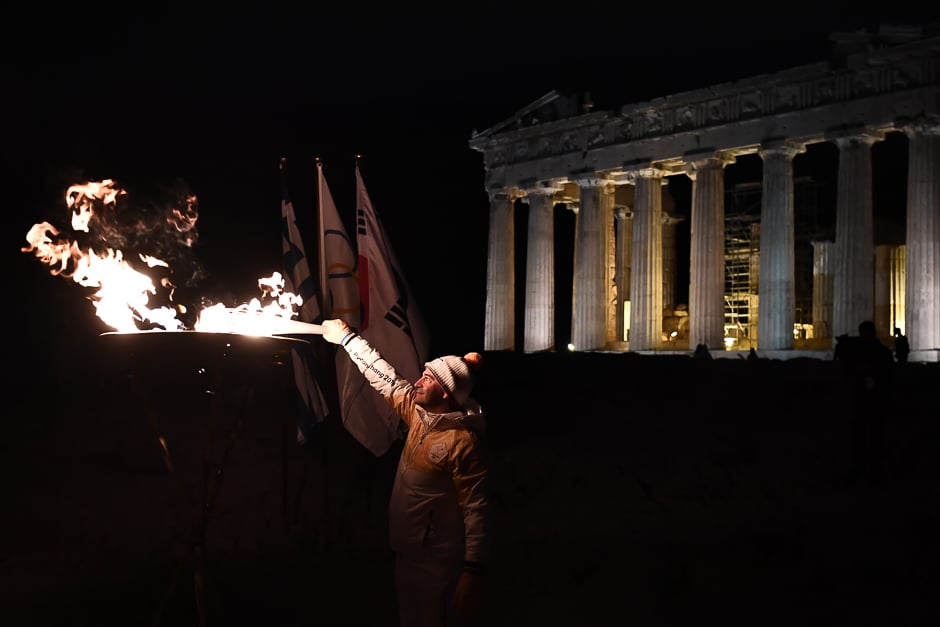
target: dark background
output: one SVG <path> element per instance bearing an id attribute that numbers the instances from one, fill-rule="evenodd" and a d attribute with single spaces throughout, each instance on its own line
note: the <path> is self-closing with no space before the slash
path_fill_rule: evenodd
<path id="1" fill-rule="evenodd" d="M 73 183 L 112 178 L 129 191 L 129 203 L 156 204 L 172 186 L 184 186 L 199 197 L 198 239 L 191 256 L 206 272 L 193 291 L 243 302 L 257 295 L 256 279 L 281 268 L 279 158 L 288 157 L 288 181 L 311 256 L 316 252 L 315 161 L 319 157 L 338 208 L 352 233 L 355 198 L 353 167 L 358 153 L 365 183 L 432 332 L 432 352 L 461 352 L 482 347 L 484 316 L 488 206 L 481 155 L 468 147 L 469 138 L 551 90 L 591 97 L 596 110 L 614 110 L 629 103 L 826 59 L 830 32 L 878 28 L 879 24 L 929 24 L 929 14 L 788 7 L 773 15 L 733 6 L 689 12 L 582 6 L 560 13 L 543 7 L 453 6 L 447 12 L 346 10 L 318 11 L 275 4 L 208 10 L 162 5 L 130 11 L 84 5 L 51 11 L 29 6 L 11 25 L 23 38 L 4 41 L 5 110 L 2 142 L 8 224 L 4 247 L 15 267 L 12 326 L 34 336 L 55 327 L 88 322 L 87 292 L 20 251 L 26 231 L 41 219 L 68 226 L 64 192 Z M 882 181 L 892 180 L 893 196 L 876 188 L 876 213 L 903 206 L 903 171 L 885 174 L 900 158 L 886 157 Z M 825 163 L 834 181 L 834 148 L 820 147 L 795 162 L 796 175 Z M 759 178 L 759 164 L 744 161 L 727 169 L 728 183 Z M 688 212 L 688 183 L 672 176 L 679 211 Z M 677 286 L 687 292 L 687 270 L 680 259 Z M 103 331 L 91 312 L 90 332 Z"/>
<path id="2" fill-rule="evenodd" d="M 295 446 L 290 378 L 282 360 L 227 361 L 216 337 L 105 336 L 83 289 L 19 251 L 28 229 L 40 220 L 69 224 L 63 194 L 71 183 L 113 178 L 143 207 L 157 206 L 178 183 L 200 197 L 199 239 L 192 256 L 207 272 L 200 289 L 245 300 L 256 295 L 256 280 L 281 268 L 279 158 L 287 156 L 292 194 L 312 253 L 316 157 L 321 158 L 336 203 L 350 225 L 354 208 L 354 154 L 360 154 L 365 183 L 429 324 L 436 352 L 478 350 L 483 343 L 488 211 L 480 156 L 466 147 L 473 130 L 490 127 L 550 90 L 591 94 L 598 110 L 825 59 L 829 33 L 928 17 L 806 4 L 634 8 L 454 5 L 428 10 L 339 9 L 234 6 L 210 11 L 166 4 L 133 7 L 21 5 L 8 15 L 2 47 L 5 266 L 14 276 L 6 294 L 6 411 L 0 434 L 0 624 L 13 626 L 198 625 L 193 592 L 193 521 L 202 511 L 198 494 L 177 483 L 204 478 L 205 428 L 214 426 L 213 452 L 232 444 L 208 536 L 208 600 L 212 625 L 396 626 L 385 508 L 399 449 L 375 459 L 330 419 L 308 447 Z M 489 625 L 650 625 L 937 625 L 937 576 L 937 364 L 913 364 L 897 371 L 881 482 L 851 481 L 852 388 L 837 362 L 799 358 L 785 361 L 566 352 L 530 355 L 491 352 L 476 392 L 486 408 L 494 461 L 495 552 L 490 577 Z M 796 159 L 797 176 L 819 161 L 834 181 L 833 149 Z M 898 197 L 877 177 L 875 214 L 889 214 Z M 756 180 L 754 162 L 728 167 L 728 182 Z M 168 474 L 154 432 L 166 435 L 178 465 Z M 882 143 L 874 151 L 875 168 L 903 170 Z M 224 386 L 210 380 L 220 363 L 233 365 Z"/>

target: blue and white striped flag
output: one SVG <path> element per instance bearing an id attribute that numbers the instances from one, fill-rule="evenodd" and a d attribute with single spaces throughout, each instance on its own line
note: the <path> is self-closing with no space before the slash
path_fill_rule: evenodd
<path id="1" fill-rule="evenodd" d="M 297 224 L 293 206 L 282 170 L 282 244 L 285 290 L 301 296 L 302 301 L 298 316 L 300 322 L 317 323 L 322 321 L 316 294 L 315 283 L 310 271 L 303 244 Z M 310 344 L 292 350 L 293 373 L 298 394 L 298 443 L 305 443 L 328 413 L 328 406 L 317 381 L 316 370 L 316 357 Z"/>

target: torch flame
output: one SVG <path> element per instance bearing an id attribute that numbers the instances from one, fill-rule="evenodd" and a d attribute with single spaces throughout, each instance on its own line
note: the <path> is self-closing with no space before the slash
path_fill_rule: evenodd
<path id="1" fill-rule="evenodd" d="M 259 298 L 253 298 L 249 302 L 234 308 L 227 308 L 220 304 L 213 305 L 202 309 L 194 330 L 201 331 L 238 333 L 248 335 L 273 335 L 275 328 L 281 327 L 285 321 L 289 321 L 295 314 L 295 306 L 302 304 L 302 298 L 292 293 L 283 291 L 285 281 L 280 273 L 275 272 L 271 277 L 259 279 L 258 283 L 266 299 L 270 301 L 264 306 Z"/>

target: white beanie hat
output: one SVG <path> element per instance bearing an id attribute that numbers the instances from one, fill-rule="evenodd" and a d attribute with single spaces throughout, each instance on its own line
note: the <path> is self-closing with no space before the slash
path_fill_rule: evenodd
<path id="1" fill-rule="evenodd" d="M 429 369 L 443 389 L 453 398 L 458 405 L 463 406 L 469 398 L 474 384 L 473 371 L 478 368 L 483 358 L 479 353 L 473 352 L 461 357 L 451 355 L 438 358 L 426 363 L 425 367 Z"/>

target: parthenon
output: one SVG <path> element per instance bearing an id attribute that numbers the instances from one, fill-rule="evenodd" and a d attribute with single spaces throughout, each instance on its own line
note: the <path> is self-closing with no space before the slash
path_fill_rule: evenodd
<path id="1" fill-rule="evenodd" d="M 712 352 L 753 346 L 763 354 L 785 357 L 801 353 L 795 337 L 794 185 L 793 162 L 812 145 L 827 141 L 838 149 L 834 240 L 813 242 L 812 326 L 817 346 L 831 349 L 839 335 L 854 335 L 861 320 L 875 320 L 883 337 L 899 327 L 909 338 L 912 361 L 939 361 L 940 347 L 940 36 L 925 27 L 884 27 L 876 33 L 833 33 L 833 56 L 828 60 L 623 106 L 618 111 L 595 111 L 553 90 L 500 123 L 472 135 L 469 147 L 482 153 L 490 207 L 484 345 L 485 350 L 555 351 L 557 308 L 570 305 L 556 302 L 554 213 L 562 208 L 575 212 L 572 268 L 570 350 L 669 351 L 664 325 L 675 261 L 671 232 L 676 220 L 662 208 L 670 177 L 687 177 L 691 185 L 687 347 L 703 345 Z M 759 222 L 755 231 L 751 322 L 744 345 L 728 337 L 729 293 L 725 169 L 747 154 L 761 159 Z M 902 136 L 908 145 L 904 242 L 895 247 L 875 247 L 872 214 L 872 147 L 890 135 Z M 514 214 L 517 202 L 528 205 L 524 276 L 516 277 Z M 517 343 L 516 281 L 524 281 L 523 338 Z"/>

